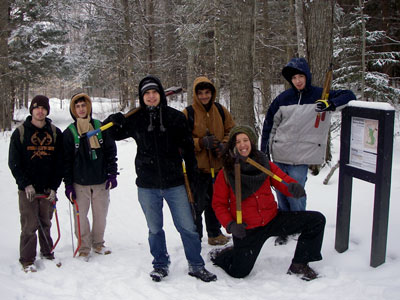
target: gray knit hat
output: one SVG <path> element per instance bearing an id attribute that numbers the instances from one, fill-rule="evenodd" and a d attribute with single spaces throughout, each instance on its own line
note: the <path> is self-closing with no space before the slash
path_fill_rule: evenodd
<path id="1" fill-rule="evenodd" d="M 247 125 L 237 125 L 231 129 L 229 136 L 229 140 L 233 139 L 237 134 L 242 133 L 246 134 L 249 138 L 251 142 L 253 145 L 257 145 L 257 136 L 253 128 Z"/>

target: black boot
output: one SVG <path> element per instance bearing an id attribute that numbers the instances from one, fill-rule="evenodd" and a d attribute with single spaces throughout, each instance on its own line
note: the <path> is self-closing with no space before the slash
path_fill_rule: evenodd
<path id="1" fill-rule="evenodd" d="M 288 236 L 278 236 L 275 241 L 275 245 L 274 243 L 275 246 L 282 245 L 286 245 L 288 242 Z"/>
<path id="2" fill-rule="evenodd" d="M 189 267 L 189 275 L 197 278 L 205 282 L 217 281 L 217 276 L 214 274 L 210 272 L 203 267 L 199 267 L 193 268 L 194 267 Z"/>
<path id="3" fill-rule="evenodd" d="M 318 277 L 318 273 L 317 273 L 306 263 L 294 263 L 292 262 L 287 272 L 287 274 L 293 275 L 291 274 L 299 275 L 302 280 L 308 281 L 316 279 Z"/>
<path id="4" fill-rule="evenodd" d="M 168 272 L 168 268 L 154 268 L 154 270 L 150 272 L 150 276 L 154 282 L 159 282 L 168 275 L 169 271 Z"/>
<path id="5" fill-rule="evenodd" d="M 224 253 L 228 252 L 229 251 L 233 250 L 233 246 L 232 245 L 220 248 L 218 248 L 214 249 L 209 252 L 208 255 L 211 261 L 215 264 L 215 262 L 217 258 L 218 257 Z"/>

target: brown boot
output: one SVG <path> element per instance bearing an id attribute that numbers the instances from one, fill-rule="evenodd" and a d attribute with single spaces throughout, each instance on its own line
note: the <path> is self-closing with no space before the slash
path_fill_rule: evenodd
<path id="1" fill-rule="evenodd" d="M 292 262 L 287 272 L 287 274 L 293 275 L 291 274 L 299 275 L 302 280 L 308 281 L 316 279 L 318 277 L 318 273 L 317 273 L 306 263 L 294 263 Z"/>
<path id="2" fill-rule="evenodd" d="M 224 245 L 228 243 L 229 241 L 229 237 L 227 237 L 222 234 L 221 234 L 216 237 L 209 237 L 208 240 L 208 244 L 211 245 Z"/>

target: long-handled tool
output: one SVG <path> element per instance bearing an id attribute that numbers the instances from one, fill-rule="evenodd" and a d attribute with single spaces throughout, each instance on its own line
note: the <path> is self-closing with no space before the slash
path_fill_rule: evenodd
<path id="1" fill-rule="evenodd" d="M 237 219 L 236 223 L 238 224 L 242 224 L 242 217 L 241 200 L 242 202 L 241 195 L 242 197 L 241 190 L 241 174 L 240 165 L 239 158 L 240 160 L 240 155 L 236 155 L 236 160 L 234 165 L 235 181 L 235 186 L 236 206 L 236 219 Z"/>
<path id="2" fill-rule="evenodd" d="M 332 63 L 331 63 L 326 75 L 322 93 L 320 101 L 321 100 L 328 101 L 332 78 Z M 320 121 L 324 121 L 326 112 L 322 112 L 322 114 L 319 112 L 318 112 L 316 117 L 315 124 L 314 123 L 315 128 L 318 128 L 319 126 Z"/>
<path id="3" fill-rule="evenodd" d="M 193 196 L 191 190 L 189 181 L 186 170 L 185 162 L 182 159 L 182 165 L 184 177 L 185 185 L 188 197 L 189 202 L 191 206 L 191 210 L 193 217 L 194 220 L 196 220 L 196 215 L 195 204 Z"/>
<path id="4" fill-rule="evenodd" d="M 115 124 L 112 122 L 110 122 L 106 124 L 97 129 L 87 132 L 86 135 L 89 138 L 95 135 L 101 131 L 103 131 L 113 126 Z M 183 90 L 182 89 L 181 87 L 172 87 L 165 90 L 165 96 L 168 96 L 179 93 Z M 141 109 L 140 108 L 140 107 L 133 109 L 123 115 L 125 116 L 123 117 L 127 118 L 134 114 Z"/>
<path id="5" fill-rule="evenodd" d="M 287 183 L 281 178 L 263 166 L 252 159 L 248 157 L 240 156 L 241 159 L 247 163 L 251 164 L 252 165 L 258 169 L 266 174 L 279 182 L 281 182 L 287 186 L 288 186 L 288 183 Z"/>
<path id="6" fill-rule="evenodd" d="M 60 229 L 58 217 L 56 205 L 56 201 L 54 200 L 52 204 L 53 204 L 53 206 L 56 222 L 57 227 L 57 231 L 58 235 L 56 240 L 52 247 L 51 252 L 53 252 L 53 251 L 56 247 L 59 241 L 61 236 L 60 231 Z"/>
<path id="7" fill-rule="evenodd" d="M 81 237 L 80 224 L 79 207 L 75 199 L 73 199 L 73 202 L 75 206 L 76 214 L 76 218 L 78 233 L 78 242 L 77 247 L 74 251 L 73 253 L 73 257 L 75 257 L 77 254 L 81 246 Z"/>

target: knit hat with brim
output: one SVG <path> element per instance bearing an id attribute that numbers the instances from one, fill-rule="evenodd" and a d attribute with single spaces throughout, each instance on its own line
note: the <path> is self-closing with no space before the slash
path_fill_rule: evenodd
<path id="1" fill-rule="evenodd" d="M 47 115 L 49 115 L 50 111 L 49 99 L 46 96 L 42 95 L 37 95 L 32 99 L 29 110 L 30 114 L 32 114 L 33 109 L 38 107 L 40 106 L 44 107 L 47 111 Z"/>
<path id="2" fill-rule="evenodd" d="M 229 140 L 231 141 L 237 134 L 242 133 L 246 134 L 249 137 L 250 141 L 253 145 L 257 145 L 257 137 L 255 132 L 253 128 L 247 125 L 237 125 L 231 129 L 229 136 Z"/>

